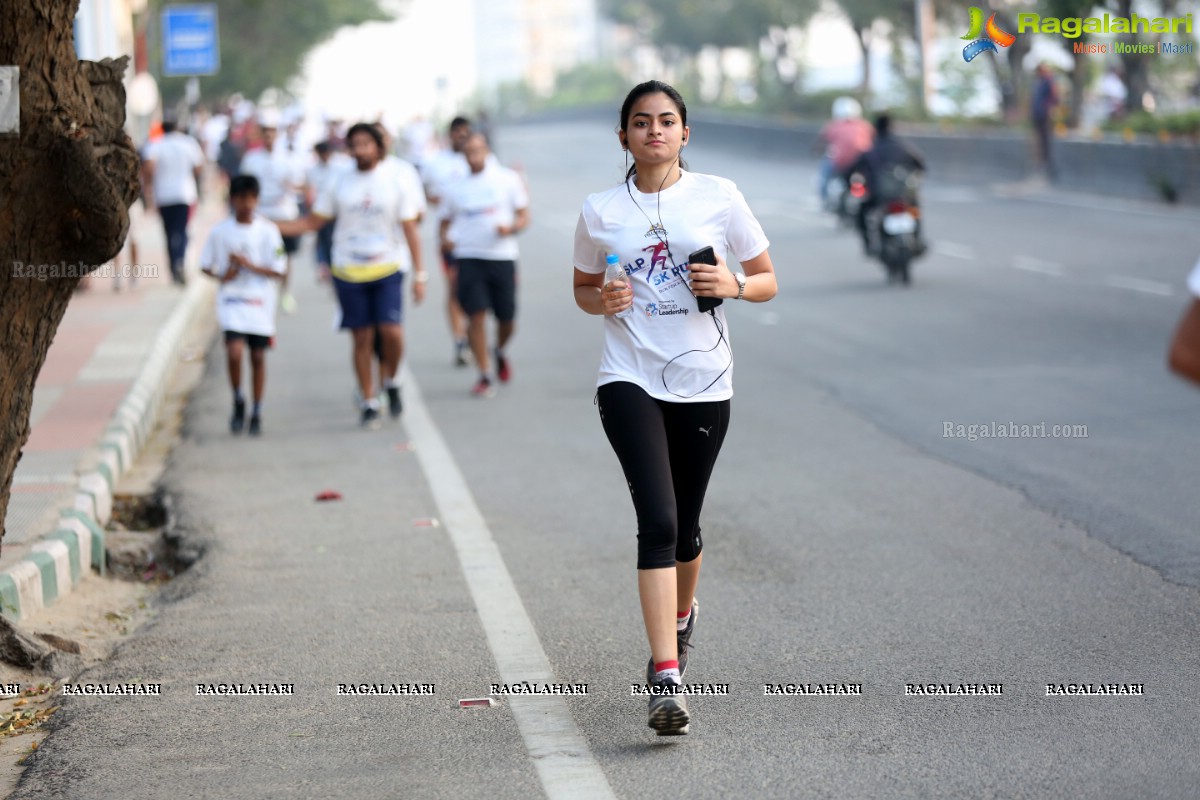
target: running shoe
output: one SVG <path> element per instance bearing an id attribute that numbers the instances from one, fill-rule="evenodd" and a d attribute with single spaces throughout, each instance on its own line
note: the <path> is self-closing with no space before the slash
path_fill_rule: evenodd
<path id="1" fill-rule="evenodd" d="M 360 422 L 361 428 L 369 430 L 376 430 L 380 428 L 381 423 L 378 409 L 370 406 L 366 406 L 362 408 Z"/>
<path id="2" fill-rule="evenodd" d="M 230 422 L 230 431 L 234 434 L 238 434 L 242 431 L 245 420 L 245 401 L 241 399 L 234 400 L 233 413 Z"/>
<path id="3" fill-rule="evenodd" d="M 688 659 L 688 650 L 691 646 L 690 641 L 698 614 L 698 601 L 693 597 L 692 609 L 688 624 L 684 631 L 677 632 L 677 645 L 679 668 L 681 679 L 684 674 Z M 653 656 L 648 661 L 646 676 L 647 685 L 652 684 L 655 673 Z"/>
<path id="4" fill-rule="evenodd" d="M 685 695 L 675 693 L 680 684 L 671 678 L 650 683 L 651 696 L 649 702 L 649 726 L 660 736 L 688 735 L 690 716 L 688 712 Z"/>
<path id="5" fill-rule="evenodd" d="M 248 435 L 253 436 L 259 436 L 261 433 L 261 418 L 258 416 L 252 416 L 249 421 Z"/>
<path id="6" fill-rule="evenodd" d="M 501 351 L 497 349 L 495 355 L 497 366 L 497 376 L 502 383 L 507 383 L 511 378 L 511 367 L 507 359 L 502 355 Z"/>
<path id="7" fill-rule="evenodd" d="M 468 343 L 464 340 L 455 343 L 455 352 L 454 363 L 456 367 L 463 367 L 468 366 L 469 362 L 467 357 Z"/>
<path id="8" fill-rule="evenodd" d="M 489 378 L 483 377 L 482 376 L 471 390 L 473 396 L 483 399 L 487 399 L 495 396 L 495 391 Z"/>
<path id="9" fill-rule="evenodd" d="M 388 387 L 386 391 L 388 401 L 389 415 L 392 419 L 396 419 L 401 415 L 403 407 L 402 406 L 401 396 L 399 387 Z"/>

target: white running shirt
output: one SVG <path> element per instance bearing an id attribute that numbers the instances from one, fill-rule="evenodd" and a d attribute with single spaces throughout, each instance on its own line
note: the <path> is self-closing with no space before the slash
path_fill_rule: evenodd
<path id="1" fill-rule="evenodd" d="M 144 158 L 155 163 L 153 182 L 154 201 L 158 206 L 183 204 L 192 206 L 198 199 L 194 169 L 204 163 L 204 154 L 196 140 L 189 135 L 178 131 L 173 131 L 148 144 Z"/>
<path id="2" fill-rule="evenodd" d="M 282 238 L 277 226 L 257 213 L 250 223 L 240 223 L 232 216 L 218 224 L 209 235 L 201 254 L 201 268 L 219 278 L 228 271 L 229 256 L 236 253 L 243 256 L 256 266 L 271 269 L 281 274 L 287 269 Z M 221 284 L 217 294 L 217 317 L 222 330 L 266 336 L 274 336 L 278 281 L 242 269 L 234 280 Z"/>
<path id="3" fill-rule="evenodd" d="M 338 175 L 329 188 L 316 201 L 312 212 L 328 219 L 336 219 L 333 242 L 333 274 L 340 279 L 352 282 L 368 282 L 382 279 L 398 271 L 405 272 L 411 268 L 412 262 L 402 225 L 404 221 L 417 219 L 424 206 L 424 199 L 417 185 L 400 170 L 380 161 L 372 170 L 364 171 L 354 168 Z"/>
<path id="4" fill-rule="evenodd" d="M 472 173 L 447 187 L 440 210 L 441 218 L 450 220 L 447 236 L 454 246 L 453 254 L 455 258 L 482 259 L 500 261 L 515 261 L 518 256 L 518 245 L 516 237 L 512 235 L 501 237 L 496 232 L 497 226 L 512 226 L 517 211 L 529 207 L 529 197 L 521 177 L 512 170 L 495 163 L 488 163 L 479 174 Z"/>
<path id="5" fill-rule="evenodd" d="M 585 273 L 603 274 L 607 254 L 616 253 L 624 266 L 633 289 L 633 313 L 625 318 L 604 317 L 605 342 L 597 385 L 621 381 L 635 383 L 654 398 L 674 402 L 720 401 L 732 397 L 732 355 L 723 304 L 715 309 L 715 318 L 701 313 L 686 283 L 688 255 L 708 245 L 731 263 L 747 261 L 763 253 L 770 243 L 737 187 L 728 179 L 684 171 L 679 181 L 657 194 L 642 194 L 632 182 L 588 196 L 576 226 L 573 266 Z"/>

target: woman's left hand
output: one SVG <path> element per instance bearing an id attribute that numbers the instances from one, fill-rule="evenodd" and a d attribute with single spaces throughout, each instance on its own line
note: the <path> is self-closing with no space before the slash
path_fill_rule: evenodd
<path id="1" fill-rule="evenodd" d="M 701 263 L 689 263 L 688 267 L 692 292 L 697 296 L 728 298 L 735 298 L 738 293 L 738 284 L 723 258 L 717 254 L 717 264 L 713 265 Z"/>

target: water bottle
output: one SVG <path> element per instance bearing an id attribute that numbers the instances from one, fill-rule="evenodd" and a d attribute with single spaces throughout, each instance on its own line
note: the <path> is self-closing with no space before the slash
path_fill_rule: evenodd
<path id="1" fill-rule="evenodd" d="M 629 278 L 624 269 L 621 265 L 619 257 L 615 254 L 610 253 L 606 259 L 606 267 L 604 281 L 605 288 L 615 282 L 622 283 L 632 288 Z M 629 316 L 633 310 L 632 305 L 630 307 L 614 315 L 617 318 L 624 318 Z"/>

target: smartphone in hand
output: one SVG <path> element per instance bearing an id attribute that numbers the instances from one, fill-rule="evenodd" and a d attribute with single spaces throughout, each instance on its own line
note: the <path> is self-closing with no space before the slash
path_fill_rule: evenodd
<path id="1" fill-rule="evenodd" d="M 712 265 L 717 265 L 715 253 L 712 246 L 707 246 L 690 254 L 688 258 L 689 263 L 700 263 Z M 711 311 L 723 302 L 722 298 L 702 296 L 696 297 L 699 309 L 702 313 Z"/>

